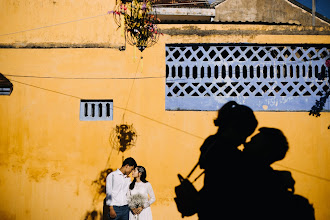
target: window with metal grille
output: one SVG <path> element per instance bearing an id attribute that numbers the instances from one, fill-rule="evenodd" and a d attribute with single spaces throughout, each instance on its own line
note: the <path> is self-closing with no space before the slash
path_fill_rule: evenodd
<path id="1" fill-rule="evenodd" d="M 100 121 L 113 120 L 113 100 L 81 100 L 80 105 L 80 120 L 83 121 Z"/>
<path id="2" fill-rule="evenodd" d="M 309 111 L 317 99 L 329 89 L 329 85 L 326 80 L 319 80 L 318 75 L 327 71 L 325 61 L 330 55 L 329 45 L 271 45 L 249 44 L 166 44 L 166 110 L 217 110 L 230 99 L 249 106 L 254 110 L 259 111 Z M 329 103 L 324 110 L 329 111 Z"/>

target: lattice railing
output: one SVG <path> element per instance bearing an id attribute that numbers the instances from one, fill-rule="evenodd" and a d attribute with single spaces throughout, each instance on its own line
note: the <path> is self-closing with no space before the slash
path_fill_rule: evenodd
<path id="1" fill-rule="evenodd" d="M 236 44 L 232 45 L 218 44 L 214 45 L 204 44 L 188 45 L 174 44 L 166 46 L 166 110 L 216 110 L 229 100 L 234 100 L 241 104 L 245 104 L 258 111 L 309 111 L 316 101 L 329 87 L 327 80 L 318 80 L 318 74 L 326 72 L 325 61 L 330 55 L 330 45 L 264 45 Z M 325 105 L 325 110 L 329 110 L 329 102 Z"/>

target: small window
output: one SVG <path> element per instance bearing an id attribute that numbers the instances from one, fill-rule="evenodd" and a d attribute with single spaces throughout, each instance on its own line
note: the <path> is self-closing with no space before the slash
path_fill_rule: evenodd
<path id="1" fill-rule="evenodd" d="M 80 120 L 83 121 L 102 121 L 113 120 L 113 100 L 81 100 L 80 107 Z"/>

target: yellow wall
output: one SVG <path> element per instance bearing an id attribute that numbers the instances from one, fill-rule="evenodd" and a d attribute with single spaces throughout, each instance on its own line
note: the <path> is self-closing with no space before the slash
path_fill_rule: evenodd
<path id="1" fill-rule="evenodd" d="M 137 145 L 123 155 L 133 157 L 147 169 L 148 176 L 156 195 L 156 203 L 151 206 L 155 220 L 181 219 L 174 202 L 174 186 L 178 185 L 177 173 L 187 174 L 199 158 L 199 147 L 207 136 L 215 132 L 215 128 L 212 124 L 217 112 L 190 112 L 165 111 L 165 43 L 220 43 L 227 42 L 238 43 L 242 42 L 255 43 L 330 43 L 330 35 L 276 35 L 287 28 L 292 28 L 294 32 L 305 31 L 310 27 L 294 27 L 191 25 L 160 25 L 165 34 L 155 46 L 143 52 L 143 60 L 139 61 L 140 52 L 129 45 L 125 51 L 119 51 L 116 47 L 124 45 L 120 30 L 116 30 L 112 17 L 108 15 L 82 21 L 32 31 L 9 35 L 4 34 L 102 14 L 113 8 L 114 1 L 66 1 L 0 1 L 0 43 L 8 45 L 24 45 L 31 43 L 48 46 L 52 43 L 83 45 L 94 43 L 115 48 L 11 49 L 0 49 L 0 72 L 4 74 L 82 78 L 93 78 L 158 76 L 161 78 L 132 80 L 112 79 L 58 79 L 28 78 L 7 76 L 15 86 L 11 96 L 0 96 L 0 219 L 83 219 L 87 211 L 102 210 L 102 198 L 97 196 L 96 186 L 91 184 L 106 167 L 117 168 L 121 165 L 122 155 L 111 148 L 109 141 L 110 131 L 123 121 L 134 125 L 138 135 Z M 308 198 L 314 204 L 317 220 L 325 220 L 330 218 L 330 166 L 328 162 L 330 158 L 330 132 L 328 128 L 330 120 L 330 113 L 324 113 L 318 118 L 308 116 L 308 112 L 255 112 L 260 126 L 275 127 L 281 129 L 287 137 L 290 144 L 290 149 L 285 159 L 273 166 L 278 169 L 290 169 L 296 182 L 296 192 Z M 114 121 L 87 122 L 79 120 L 80 99 L 114 99 Z M 188 34 L 192 32 L 199 33 L 206 31 L 213 34 L 204 35 Z M 203 180 L 199 179 L 196 187 L 201 188 Z M 258 32 L 268 30 L 272 34 L 261 34 Z M 319 32 L 330 30 L 318 28 Z M 243 29 L 243 32 L 231 32 Z M 194 216 L 187 219 L 198 219 Z"/>

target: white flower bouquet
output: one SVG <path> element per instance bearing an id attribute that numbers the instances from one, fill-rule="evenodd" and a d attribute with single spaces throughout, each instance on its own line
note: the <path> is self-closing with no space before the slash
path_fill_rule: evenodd
<path id="1" fill-rule="evenodd" d="M 131 209 L 140 208 L 138 207 L 143 207 L 145 203 L 147 200 L 148 199 L 144 196 L 140 194 L 133 194 L 135 195 L 131 195 L 128 199 L 128 205 L 130 208 Z M 137 220 L 138 219 L 138 215 L 136 215 Z"/>

